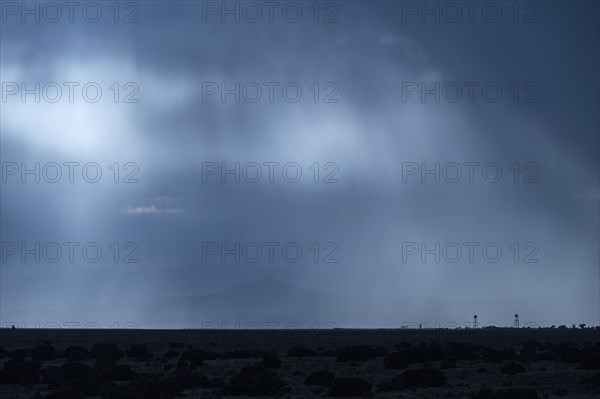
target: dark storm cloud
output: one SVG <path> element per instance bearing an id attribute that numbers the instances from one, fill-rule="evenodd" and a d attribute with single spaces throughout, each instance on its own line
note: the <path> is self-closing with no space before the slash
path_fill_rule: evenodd
<path id="1" fill-rule="evenodd" d="M 98 23 L 24 24 L 10 20 L 2 25 L 2 81 L 96 81 L 106 89 L 115 81 L 139 84 L 139 104 L 89 103 L 23 104 L 17 100 L 2 104 L 2 160 L 18 162 L 98 162 L 106 178 L 96 185 L 88 182 L 23 184 L 13 178 L 2 185 L 2 241 L 97 241 L 106 248 L 114 242 L 139 244 L 140 264 L 114 264 L 109 257 L 76 270 L 72 265 L 23 264 L 14 260 L 2 264 L 2 311 L 47 307 L 66 312 L 75 297 L 80 304 L 134 303 L 184 295 L 197 295 L 265 276 L 326 292 L 358 295 L 373 308 L 342 319 L 347 325 L 393 324 L 404 316 L 379 296 L 434 297 L 472 302 L 449 309 L 450 315 L 435 313 L 426 300 L 402 311 L 431 320 L 449 321 L 481 301 L 490 319 L 503 320 L 510 300 L 525 307 L 526 298 L 544 298 L 549 307 L 564 302 L 591 321 L 597 318 L 598 266 L 598 64 L 597 5 L 568 6 L 543 3 L 536 24 L 513 24 L 508 16 L 498 23 L 421 23 L 416 18 L 402 23 L 402 2 L 340 2 L 339 23 L 317 25 L 307 18 L 298 22 L 221 23 L 217 18 L 203 24 L 202 3 L 182 2 L 140 2 L 139 24 L 115 24 L 105 18 Z M 217 255 L 202 263 L 202 242 L 298 242 L 306 251 L 300 262 L 222 263 Z M 402 242 L 472 242 L 500 244 L 505 251 L 500 262 L 435 262 L 416 255 L 402 262 Z M 419 94 L 403 101 L 404 83 L 497 82 L 503 89 L 502 100 L 493 104 L 478 97 L 472 102 L 419 101 Z M 259 183 L 221 183 L 218 173 L 202 182 L 205 162 L 244 164 L 271 162 L 297 162 L 304 172 L 300 183 L 289 183 L 278 174 L 275 183 L 266 182 L 266 167 Z M 498 184 L 484 181 L 479 165 L 474 183 L 467 182 L 465 167 L 461 182 L 421 183 L 418 173 L 403 183 L 403 162 L 424 163 L 498 162 L 504 174 Z M 297 82 L 304 94 L 298 103 L 285 102 L 277 88 L 275 101 L 247 101 L 220 103 L 218 95 L 202 98 L 208 84 L 234 83 Z M 113 164 L 131 162 L 139 167 L 136 184 L 112 183 Z M 339 246 L 338 263 L 313 262 L 310 244 L 318 242 L 322 258 L 327 242 Z M 536 103 L 513 102 L 513 83 L 537 85 Z M 313 183 L 313 163 L 318 162 L 323 180 L 326 162 L 336 163 L 338 183 Z M 532 305 L 539 313 L 528 318 L 541 324 L 572 322 Z M 528 242 L 538 245 L 537 263 L 522 263 Z M 326 83 L 335 83 L 337 103 L 322 103 Z M 526 162 L 536 165 L 535 183 L 524 184 Z M 319 82 L 321 100 L 315 104 L 309 86 Z M 514 262 L 510 246 L 518 241 L 520 262 Z M 519 162 L 519 183 L 513 183 L 515 162 Z M 128 316 L 135 318 L 137 309 L 131 305 Z"/>

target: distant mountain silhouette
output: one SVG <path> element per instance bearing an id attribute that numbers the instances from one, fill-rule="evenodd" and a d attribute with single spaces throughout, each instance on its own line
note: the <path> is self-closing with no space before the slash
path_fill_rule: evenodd
<path id="1" fill-rule="evenodd" d="M 235 323 L 258 323 L 278 321 L 283 323 L 292 322 L 303 324 L 319 321 L 320 315 L 329 313 L 335 309 L 339 309 L 339 305 L 344 301 L 339 296 L 315 291 L 301 289 L 270 278 L 264 278 L 251 282 L 242 284 L 213 293 L 201 296 L 189 297 L 175 297 L 143 306 L 141 314 L 143 319 L 152 319 L 170 324 L 183 324 L 190 326 L 201 327 L 203 323 L 226 323 L 228 327 L 233 327 Z"/>

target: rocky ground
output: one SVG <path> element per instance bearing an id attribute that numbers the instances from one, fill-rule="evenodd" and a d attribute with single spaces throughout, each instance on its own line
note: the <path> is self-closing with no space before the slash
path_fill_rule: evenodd
<path id="1" fill-rule="evenodd" d="M 249 397 L 277 397 L 288 398 L 361 396 L 407 398 L 595 398 L 600 397 L 600 329 L 497 329 L 481 330 L 262 330 L 247 331 L 191 330 L 0 330 L 0 398 L 74 398 L 93 397 L 104 398 Z"/>

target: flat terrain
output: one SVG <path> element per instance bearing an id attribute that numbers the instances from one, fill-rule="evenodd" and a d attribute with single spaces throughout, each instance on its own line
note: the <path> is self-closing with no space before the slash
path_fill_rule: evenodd
<path id="1" fill-rule="evenodd" d="M 228 397 L 304 397 L 359 396 L 409 398 L 600 398 L 600 329 L 533 329 L 488 328 L 452 330 L 448 329 L 318 330 L 128 330 L 0 329 L 0 398 L 30 398 L 39 397 L 62 398 L 98 397 L 114 398 Z"/>

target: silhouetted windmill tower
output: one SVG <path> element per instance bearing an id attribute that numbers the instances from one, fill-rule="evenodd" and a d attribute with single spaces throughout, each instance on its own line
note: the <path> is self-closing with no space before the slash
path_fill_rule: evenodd
<path id="1" fill-rule="evenodd" d="M 514 328 L 519 328 L 519 315 L 517 314 L 515 314 L 514 323 Z"/>
<path id="2" fill-rule="evenodd" d="M 474 315 L 473 327 L 474 329 L 477 328 L 478 324 L 477 326 L 477 315 Z"/>

